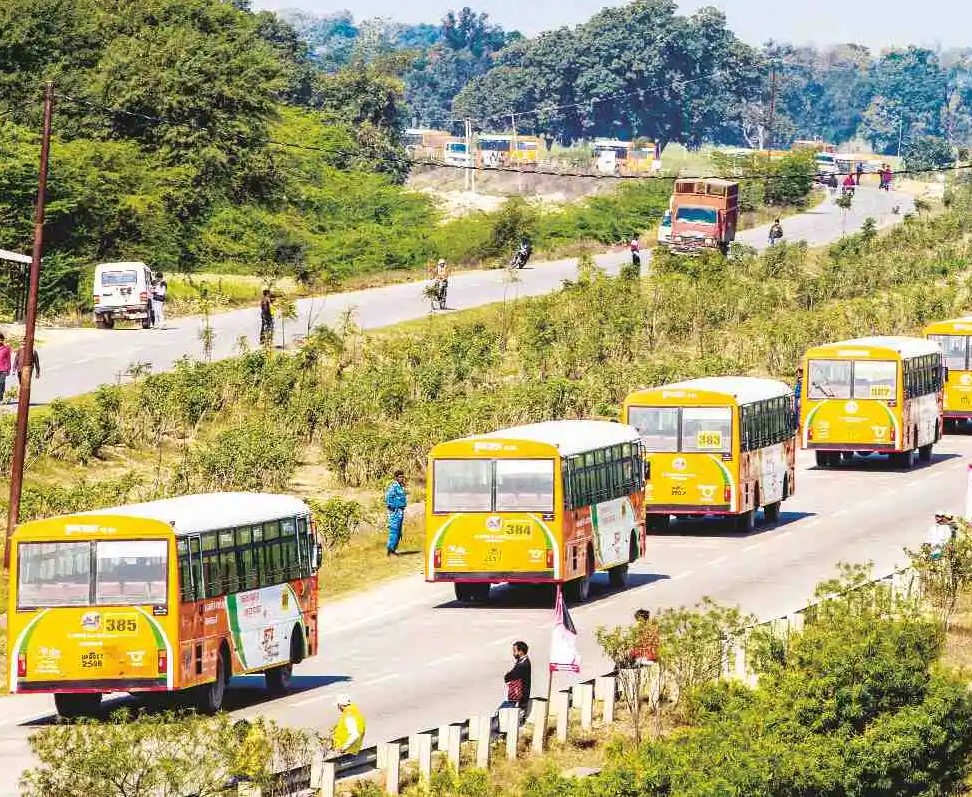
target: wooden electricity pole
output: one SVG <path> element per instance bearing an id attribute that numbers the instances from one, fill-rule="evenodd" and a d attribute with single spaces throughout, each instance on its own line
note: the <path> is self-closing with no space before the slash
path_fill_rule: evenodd
<path id="1" fill-rule="evenodd" d="M 31 385 L 34 368 L 34 344 L 38 297 L 39 276 L 42 256 L 46 189 L 47 182 L 54 95 L 53 83 L 48 83 L 45 92 L 43 130 L 41 146 L 38 190 L 35 207 L 35 223 L 32 256 L 29 273 L 25 320 L 25 333 L 20 349 L 19 392 L 16 427 L 10 481 L 9 511 L 4 552 L 4 568 L 9 570 L 11 550 L 11 540 L 14 530 L 19 522 L 21 496 L 27 443 Z"/>

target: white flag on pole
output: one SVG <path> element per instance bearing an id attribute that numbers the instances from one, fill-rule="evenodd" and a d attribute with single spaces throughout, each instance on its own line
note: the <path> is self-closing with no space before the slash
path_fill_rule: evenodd
<path id="1" fill-rule="evenodd" d="M 964 516 L 966 520 L 972 521 L 972 464 L 967 465 L 967 487 L 965 511 Z"/>
<path id="2" fill-rule="evenodd" d="M 550 672 L 579 672 L 581 667 L 579 654 L 577 648 L 577 632 L 563 599 L 562 592 L 558 584 L 555 611 L 555 623 L 552 632 L 550 651 Z"/>

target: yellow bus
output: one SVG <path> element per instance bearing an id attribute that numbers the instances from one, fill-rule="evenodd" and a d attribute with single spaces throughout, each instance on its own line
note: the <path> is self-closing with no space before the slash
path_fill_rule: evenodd
<path id="1" fill-rule="evenodd" d="M 835 342 L 810 349 L 804 357 L 801 396 L 801 425 L 804 449 L 815 450 L 818 467 L 833 467 L 857 453 L 864 455 L 876 453 L 888 454 L 895 466 L 909 468 L 914 465 L 916 456 L 923 461 L 930 461 L 934 444 L 941 438 L 944 371 L 941 348 L 932 340 L 909 337 L 878 336 Z"/>
<path id="2" fill-rule="evenodd" d="M 941 347 L 946 371 L 944 388 L 943 411 L 945 430 L 956 427 L 959 422 L 966 422 L 972 418 L 972 346 L 972 315 L 933 323 L 925 328 L 924 335 Z"/>
<path id="3" fill-rule="evenodd" d="M 726 376 L 695 379 L 633 392 L 624 401 L 621 420 L 639 430 L 648 463 L 645 503 L 648 528 L 665 531 L 674 517 L 722 516 L 733 519 L 738 530 L 746 532 L 754 528 L 756 511 L 762 506 L 766 521 L 778 522 L 782 502 L 794 494 L 796 434 L 793 389 L 784 383 L 770 379 L 736 376 Z"/>
<path id="4" fill-rule="evenodd" d="M 264 672 L 270 693 L 283 693 L 289 688 L 293 665 L 317 652 L 317 573 L 321 553 L 307 505 L 291 496 L 249 493 L 215 493 L 186 496 L 28 522 L 18 526 L 12 539 L 8 621 L 9 681 L 13 693 L 53 693 L 58 712 L 67 718 L 93 713 L 107 693 L 183 693 L 176 697 L 208 714 L 219 710 L 231 675 Z"/>
<path id="5" fill-rule="evenodd" d="M 453 583 L 458 601 L 487 601 L 493 583 L 565 584 L 571 600 L 586 601 L 595 571 L 606 570 L 614 587 L 626 586 L 629 566 L 644 553 L 645 538 L 643 512 L 644 469 L 638 431 L 614 422 L 590 420 L 561 420 L 516 427 L 439 444 L 430 451 L 427 480 L 426 517 L 426 581 Z"/>

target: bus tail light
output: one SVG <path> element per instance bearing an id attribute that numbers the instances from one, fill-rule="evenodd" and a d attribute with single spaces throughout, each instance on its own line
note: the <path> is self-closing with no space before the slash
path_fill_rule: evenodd
<path id="1" fill-rule="evenodd" d="M 441 549 L 435 549 L 433 557 L 433 564 L 434 568 L 440 568 L 442 560 L 442 554 Z"/>
<path id="2" fill-rule="evenodd" d="M 148 300 L 148 293 L 144 291 L 142 291 L 139 295 L 139 301 L 142 302 L 147 302 Z"/>
<path id="3" fill-rule="evenodd" d="M 732 491 L 731 486 L 727 485 L 724 488 L 724 503 L 731 503 Z"/>
<path id="4" fill-rule="evenodd" d="M 168 670 L 168 665 L 167 650 L 158 650 L 158 674 L 167 674 Z"/>
<path id="5" fill-rule="evenodd" d="M 546 565 L 547 569 L 554 569 L 554 552 L 551 548 L 546 551 Z"/>
<path id="6" fill-rule="evenodd" d="M 889 433 L 890 435 L 890 440 L 893 444 L 896 440 L 896 432 L 894 427 L 892 426 Z"/>
<path id="7" fill-rule="evenodd" d="M 27 673 L 27 660 L 26 653 L 19 653 L 17 660 L 17 676 L 20 678 L 26 677 Z"/>
<path id="8" fill-rule="evenodd" d="M 806 429 L 807 435 L 807 439 L 812 441 L 814 438 L 814 434 L 813 427 L 811 426 Z"/>

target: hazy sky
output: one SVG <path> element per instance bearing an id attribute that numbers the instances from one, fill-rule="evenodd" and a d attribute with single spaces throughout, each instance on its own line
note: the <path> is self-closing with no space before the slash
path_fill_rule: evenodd
<path id="1" fill-rule="evenodd" d="M 891 45 L 917 44 L 951 46 L 972 46 L 972 4 L 967 0 L 925 0 L 918 2 L 899 0 L 815 0 L 808 2 L 793 0 L 716 0 L 709 2 L 679 0 L 682 13 L 689 13 L 702 6 L 715 5 L 726 13 L 730 27 L 747 42 L 759 44 L 770 38 L 780 41 L 827 44 L 854 41 L 878 49 Z M 255 8 L 299 8 L 321 14 L 351 8 L 357 20 L 380 15 L 402 22 L 436 22 L 448 8 L 461 8 L 464 4 L 485 11 L 498 23 L 531 35 L 543 30 L 583 22 L 607 4 L 600 0 L 429 0 L 414 0 L 404 5 L 398 0 L 253 0 Z"/>

